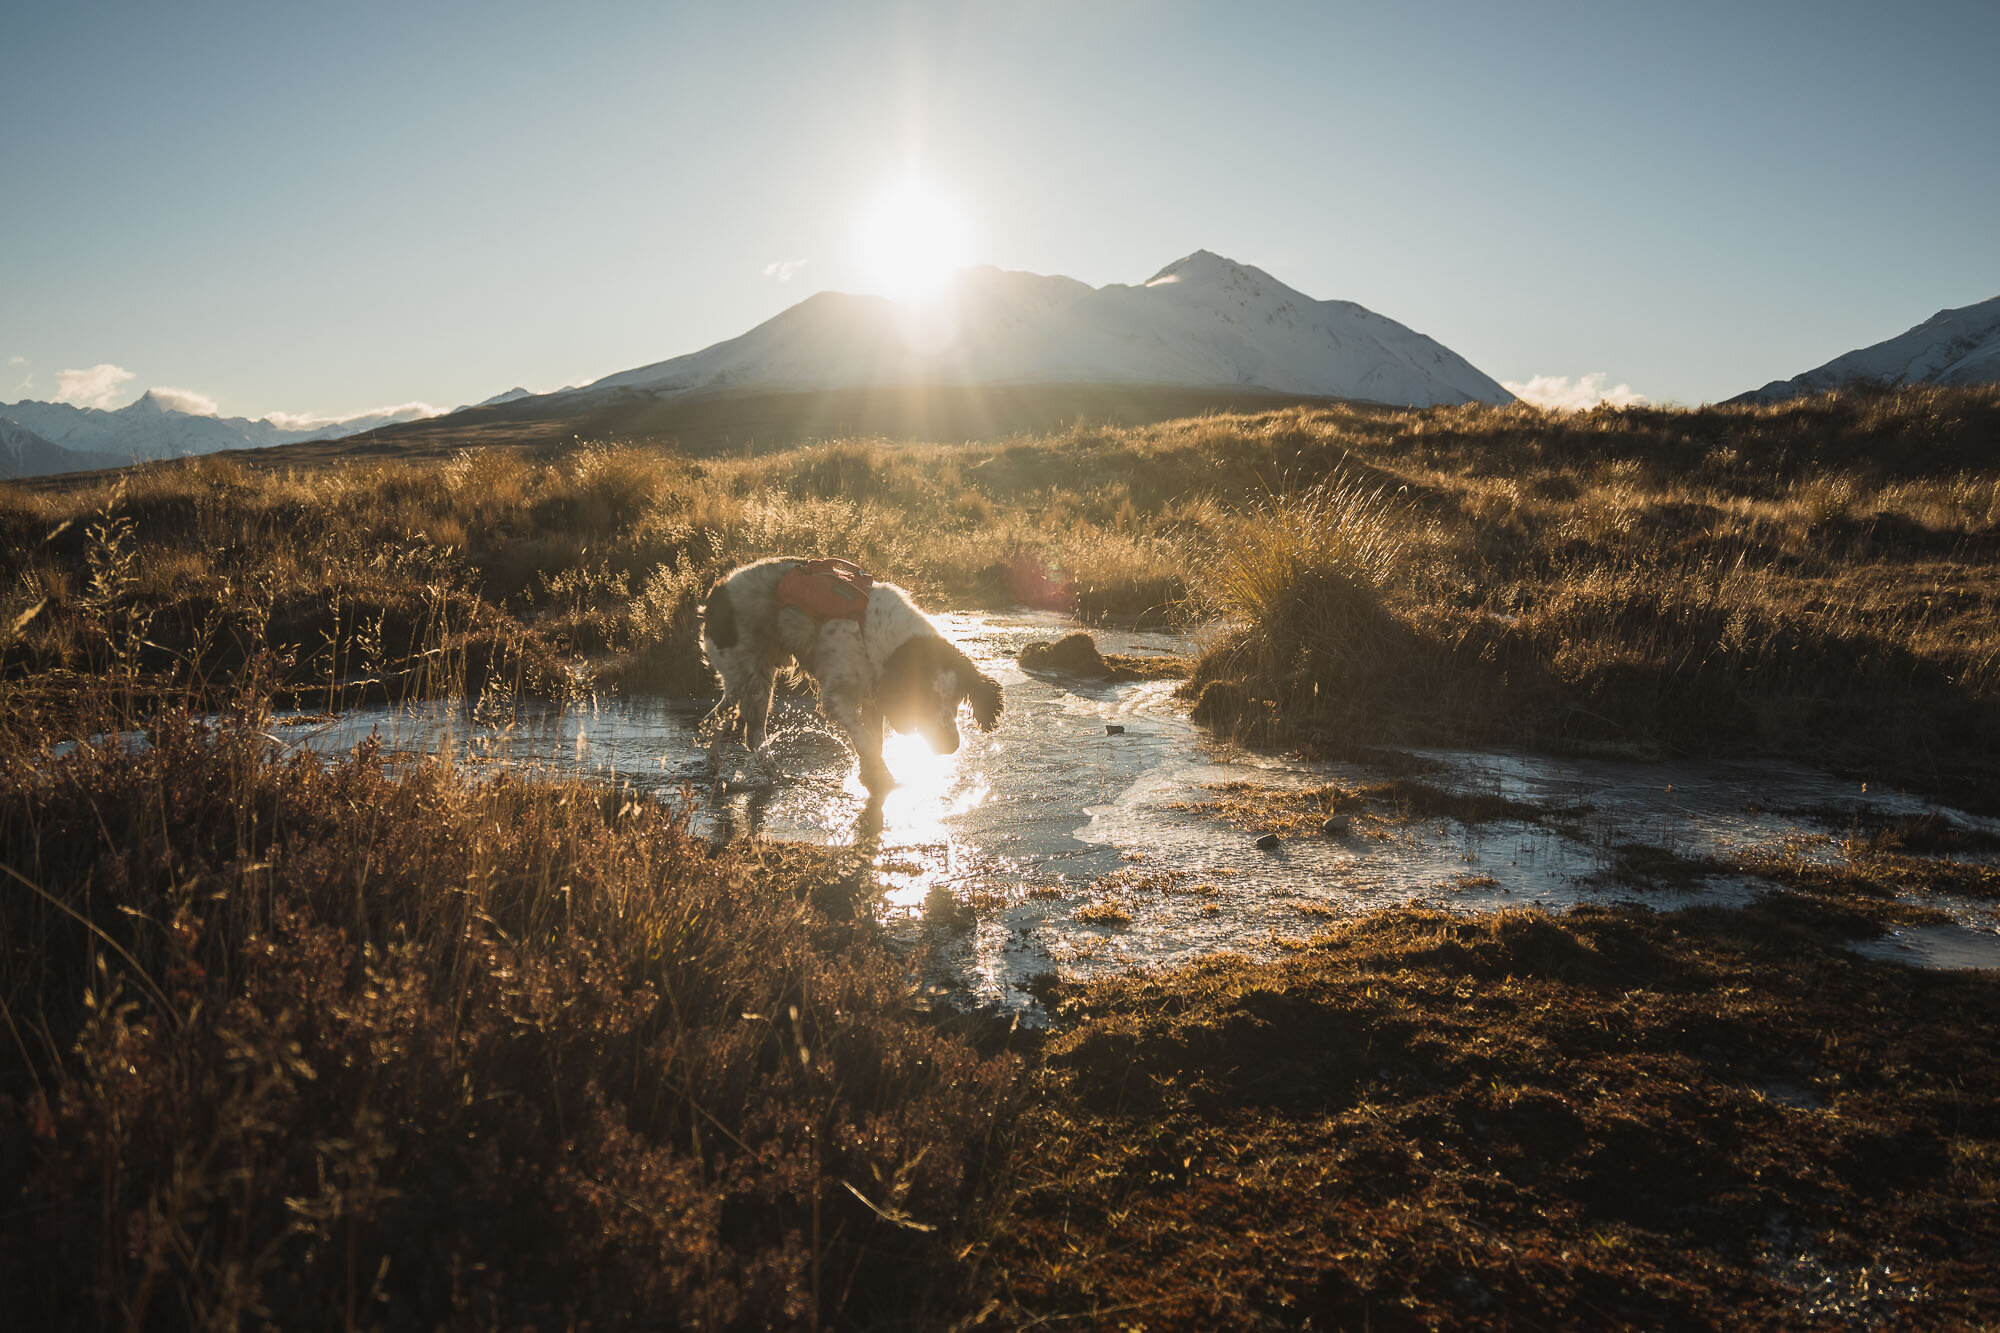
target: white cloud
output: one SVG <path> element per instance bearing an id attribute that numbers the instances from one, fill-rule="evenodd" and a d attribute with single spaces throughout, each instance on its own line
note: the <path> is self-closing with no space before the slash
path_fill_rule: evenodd
<path id="1" fill-rule="evenodd" d="M 1535 375 L 1525 382 L 1502 381 L 1502 386 L 1522 400 L 1539 407 L 1561 411 L 1583 410 L 1602 404 L 1618 407 L 1644 406 L 1650 399 L 1633 390 L 1629 384 L 1621 383 L 1609 388 L 1604 385 L 1609 375 L 1603 371 L 1578 376 L 1573 382 L 1568 376 Z"/>
<path id="2" fill-rule="evenodd" d="M 62 371 L 59 378 L 59 390 L 56 400 L 77 406 L 104 408 L 115 397 L 121 385 L 135 377 L 132 372 L 108 363 L 101 363 L 87 369 Z"/>
<path id="3" fill-rule="evenodd" d="M 149 391 L 153 397 L 162 406 L 171 410 L 198 416 L 219 416 L 219 406 L 212 398 L 194 391 L 168 387 L 155 387 Z"/>
<path id="4" fill-rule="evenodd" d="M 27 357 L 19 355 L 14 355 L 9 357 L 7 364 L 11 367 L 19 366 L 27 364 Z"/>
<path id="5" fill-rule="evenodd" d="M 440 415 L 443 409 L 422 401 L 412 401 L 406 403 L 376 408 L 343 416 L 275 411 L 266 414 L 266 419 L 279 428 L 287 430 L 313 429 L 373 418 L 388 418 L 397 421 L 408 421 Z"/>
<path id="6" fill-rule="evenodd" d="M 775 261 L 767 265 L 762 272 L 765 277 L 772 278 L 781 283 L 787 282 L 808 262 L 804 259 Z"/>

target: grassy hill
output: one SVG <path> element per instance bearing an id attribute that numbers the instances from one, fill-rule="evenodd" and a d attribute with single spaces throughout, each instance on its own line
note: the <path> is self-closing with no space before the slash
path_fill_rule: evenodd
<path id="1" fill-rule="evenodd" d="M 135 680 L 230 680 L 266 646 L 291 649 L 277 684 L 293 698 L 473 689 L 496 673 L 531 694 L 573 688 L 564 659 L 586 656 L 604 686 L 698 693 L 708 680 L 693 651 L 692 608 L 709 579 L 737 561 L 775 552 L 849 555 L 938 605 L 1007 606 L 1032 591 L 1084 616 L 1233 625 L 1195 679 L 1197 716 L 1250 736 L 1326 747 L 1448 740 L 1628 754 L 1785 753 L 1993 806 L 1994 696 L 2000 649 L 1995 570 L 1998 406 L 1991 390 L 1912 390 L 1755 407 L 1547 414 L 1524 406 L 1411 411 L 1337 403 L 938 444 L 867 439 L 712 453 L 638 444 L 459 449 L 444 457 L 379 456 L 366 436 L 339 451 L 196 460 L 0 491 L 7 586 L 0 623 L 14 625 L 0 669 L 46 699 L 52 679 L 91 679 L 124 651 Z"/>
<path id="2" fill-rule="evenodd" d="M 941 385 L 886 386 L 789 393 L 708 392 L 664 397 L 626 393 L 583 404 L 569 398 L 523 400 L 390 427 L 346 439 L 244 453 L 242 459 L 293 467 L 354 457 L 419 458 L 443 456 L 466 447 L 555 452 L 581 441 L 611 441 L 669 447 L 694 456 L 762 451 L 825 440 L 878 438 L 911 441 L 986 441 L 1058 431 L 1079 420 L 1112 425 L 1146 424 L 1208 412 L 1252 411 L 1327 402 L 1248 386 L 1201 388 L 1143 384 Z"/>

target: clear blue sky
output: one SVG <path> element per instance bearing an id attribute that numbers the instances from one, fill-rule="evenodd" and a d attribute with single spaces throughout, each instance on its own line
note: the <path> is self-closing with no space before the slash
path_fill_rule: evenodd
<path id="1" fill-rule="evenodd" d="M 855 289 L 852 221 L 885 185 L 914 166 L 971 213 L 974 259 L 1092 282 L 1134 282 L 1196 247 L 1255 264 L 1312 296 L 1353 299 L 1439 339 L 1500 380 L 1600 372 L 1656 400 L 1715 400 L 2000 292 L 2000 4 L 1412 4 L 1340 6 L 1017 0 L 960 4 L 39 4 L 8 0 L 0 15 L 0 398 L 54 397 L 59 372 L 108 362 L 133 373 L 116 402 L 159 384 L 211 396 L 226 414 L 347 413 L 417 398 L 448 407 L 519 384 L 542 391 L 692 350 L 738 333 L 820 287 Z M 787 283 L 766 267 L 804 260 Z"/>

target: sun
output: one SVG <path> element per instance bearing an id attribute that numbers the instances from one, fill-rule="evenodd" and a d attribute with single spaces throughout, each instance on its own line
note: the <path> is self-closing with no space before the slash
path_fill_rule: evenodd
<path id="1" fill-rule="evenodd" d="M 969 228 L 964 211 L 948 197 L 917 180 L 907 180 L 885 191 L 863 213 L 856 227 L 856 255 L 870 284 L 883 294 L 905 301 L 915 301 L 936 293 L 956 270 L 968 263 L 970 249 Z"/>

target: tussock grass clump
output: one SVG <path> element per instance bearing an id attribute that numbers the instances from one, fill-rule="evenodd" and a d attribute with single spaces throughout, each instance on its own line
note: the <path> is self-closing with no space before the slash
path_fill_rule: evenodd
<path id="1" fill-rule="evenodd" d="M 1368 489 L 1341 475 L 1296 492 L 1269 494 L 1243 515 L 1232 533 L 1200 570 L 1194 596 L 1235 630 L 1203 660 L 1191 685 L 1198 719 L 1226 724 L 1243 721 L 1249 698 L 1240 691 L 1214 687 L 1218 681 L 1257 681 L 1265 700 L 1282 711 L 1310 703 L 1322 690 L 1377 669 L 1399 674 L 1410 648 L 1408 631 L 1386 610 L 1384 593 L 1408 549 L 1403 525 L 1380 488 Z"/>
<path id="2" fill-rule="evenodd" d="M 1230 522 L 1209 520 L 1211 603 L 1236 619 L 1194 671 L 1187 692 L 1199 717 L 1256 741 L 1308 741 L 1341 752 L 1386 742 L 1497 743 L 1633 755 L 1777 753 L 1845 767 L 1993 807 L 2000 790 L 1986 757 L 2000 740 L 2000 534 L 1992 504 L 2000 392 L 1979 390 L 1837 395 L 1782 407 L 1546 413 L 1522 406 L 1386 414 L 1367 431 L 1316 412 L 1297 415 L 1291 437 L 1317 440 L 1282 461 L 1302 482 Z"/>
<path id="3" fill-rule="evenodd" d="M 1014 1066 L 934 1030 L 913 1007 L 913 984 L 848 904 L 866 869 L 802 850 L 714 853 L 660 805 L 611 790 L 509 777 L 473 784 L 440 760 L 388 768 L 370 747 L 339 763 L 276 757 L 253 714 L 217 729 L 164 715 L 144 748 L 90 744 L 62 757 L 23 755 L 0 773 L 0 1166 L 0 1306 L 23 1328 L 692 1325 L 702 1327 L 930 1326 L 954 1306 L 955 1254 L 992 1135 L 1013 1095 Z"/>
<path id="4" fill-rule="evenodd" d="M 1313 586 L 1346 585 L 1362 590 L 1380 589 L 1399 570 L 1407 543 L 1404 529 L 1380 486 L 1371 489 L 1338 474 L 1299 491 L 1271 493 L 1241 516 L 1231 541 L 1202 567 L 1193 593 L 1205 609 L 1224 618 L 1259 624 L 1281 621 L 1298 612 L 1301 595 Z"/>

